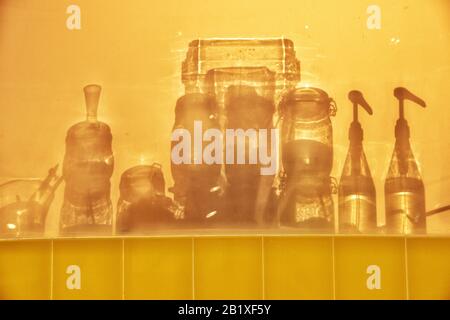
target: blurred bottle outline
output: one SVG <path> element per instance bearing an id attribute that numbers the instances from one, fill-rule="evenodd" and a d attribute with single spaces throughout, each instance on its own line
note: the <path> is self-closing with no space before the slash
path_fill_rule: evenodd
<path id="1" fill-rule="evenodd" d="M 195 164 L 195 158 L 203 155 L 195 155 L 195 148 L 192 147 L 190 157 L 194 159 L 194 163 L 188 164 L 179 164 L 171 163 L 171 171 L 174 182 L 174 186 L 168 190 L 174 194 L 174 199 L 175 203 L 178 207 L 177 213 L 175 217 L 181 226 L 195 228 L 209 226 L 216 220 L 221 206 L 221 195 L 222 189 L 220 179 L 221 166 L 217 164 Z M 203 93 L 188 93 L 178 99 L 175 109 L 175 118 L 173 130 L 180 129 L 186 129 L 193 135 L 195 121 L 201 121 L 203 129 L 220 129 L 218 117 L 218 107 L 214 97 Z M 172 140 L 171 150 L 176 142 Z M 190 142 L 194 145 L 194 140 Z"/>
<path id="2" fill-rule="evenodd" d="M 60 219 L 60 232 L 64 234 L 102 233 L 111 234 L 113 209 L 110 197 L 110 179 L 114 166 L 114 159 L 112 151 L 112 134 L 108 125 L 97 120 L 97 111 L 101 87 L 95 84 L 84 87 L 86 106 L 86 120 L 78 123 L 69 128 L 66 138 L 66 148 L 63 166 L 63 173 L 65 184 L 64 199 Z"/>
<path id="3" fill-rule="evenodd" d="M 241 227 L 256 226 L 263 227 L 267 221 L 273 220 L 274 213 L 272 212 L 274 199 L 272 186 L 275 175 L 261 175 L 260 170 L 261 164 L 225 164 L 225 171 L 227 186 L 225 196 L 226 219 L 230 225 Z M 252 129 L 273 129 L 272 121 L 275 110 L 272 94 L 257 94 L 257 85 L 232 85 L 228 87 L 225 96 L 225 130 L 232 129 L 241 129 L 245 130 Z M 251 146 L 249 137 L 242 147 L 249 152 L 251 148 L 259 149 L 260 143 Z M 264 138 L 259 135 L 258 139 L 266 139 L 265 146 L 271 145 L 270 136 Z M 255 150 L 255 154 L 259 154 L 259 150 Z M 264 87 L 258 89 L 264 92 Z M 239 152 L 235 150 L 235 155 Z M 239 147 L 238 143 L 235 148 Z"/>

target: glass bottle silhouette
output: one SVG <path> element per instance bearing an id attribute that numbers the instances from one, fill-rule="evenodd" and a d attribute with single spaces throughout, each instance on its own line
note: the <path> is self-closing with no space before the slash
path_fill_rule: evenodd
<path id="1" fill-rule="evenodd" d="M 112 207 L 110 196 L 110 178 L 113 172 L 114 162 L 111 145 L 112 139 L 111 131 L 108 125 L 97 120 L 97 110 L 101 89 L 99 85 L 92 84 L 84 87 L 87 120 L 74 125 L 68 130 L 66 138 L 66 149 L 63 166 L 63 174 L 65 182 L 64 200 L 61 212 L 60 227 L 62 233 L 111 233 Z"/>
<path id="2" fill-rule="evenodd" d="M 232 224 L 236 224 L 241 227 L 258 225 L 260 226 L 271 220 L 270 210 L 273 204 L 272 189 L 274 175 L 261 175 L 261 165 L 257 163 L 250 163 L 250 153 L 259 154 L 258 139 L 265 139 L 265 146 L 270 146 L 272 142 L 270 134 L 266 137 L 257 137 L 257 130 L 264 129 L 268 132 L 273 127 L 272 120 L 275 107 L 272 99 L 259 95 L 254 86 L 246 85 L 233 85 L 228 87 L 225 97 L 225 110 L 226 117 L 225 130 L 254 130 L 255 135 L 244 140 L 244 156 L 248 159 L 244 164 L 228 163 L 224 166 L 227 180 L 226 199 L 226 206 L 227 220 Z M 234 137 L 234 156 L 243 151 L 238 149 L 239 143 Z"/>
<path id="3" fill-rule="evenodd" d="M 416 160 L 413 155 L 410 143 L 410 130 L 407 122 L 404 116 L 404 100 L 409 100 L 416 103 L 422 107 L 426 107 L 425 102 L 403 87 L 394 88 L 394 95 L 399 101 L 399 117 L 396 123 L 395 130 L 395 146 L 385 183 L 386 228 L 387 233 L 396 233 L 409 234 L 426 232 L 425 192 L 423 183 Z"/>
<path id="4" fill-rule="evenodd" d="M 219 108 L 219 122 L 224 136 L 233 131 L 235 135 L 226 139 L 225 152 L 230 157 L 223 166 L 224 194 L 224 209 L 225 213 L 222 220 L 225 225 L 234 225 L 240 227 L 254 227 L 273 223 L 275 212 L 273 208 L 275 204 L 275 188 L 273 188 L 275 174 L 261 175 L 261 166 L 258 162 L 259 154 L 265 150 L 268 155 L 271 151 L 272 143 L 270 132 L 273 127 L 272 119 L 275 109 L 274 97 L 277 91 L 276 72 L 270 70 L 264 66 L 239 66 L 225 67 L 210 69 L 206 74 L 204 87 L 215 98 Z M 258 134 L 259 130 L 264 130 L 269 133 L 265 138 Z M 259 54 L 254 51 L 252 55 L 246 56 L 250 60 Z M 237 55 L 236 47 L 226 49 Z M 258 46 L 253 50 L 265 50 L 264 48 Z M 242 129 L 244 134 L 240 135 Z"/>
<path id="5" fill-rule="evenodd" d="M 374 232 L 377 226 L 376 207 L 376 193 L 374 184 L 365 155 L 362 142 L 363 140 L 363 131 L 360 123 L 358 119 L 358 105 L 362 106 L 371 116 L 373 114 L 372 109 L 365 100 L 361 92 L 357 91 L 350 91 L 348 95 L 349 100 L 353 103 L 353 119 L 349 131 L 349 137 L 350 143 L 348 153 L 344 165 L 339 186 L 339 232 L 348 233 L 367 233 Z"/>
<path id="6" fill-rule="evenodd" d="M 334 208 L 332 196 L 333 184 L 330 175 L 332 167 L 333 157 L 332 125 L 329 115 L 335 115 L 335 104 L 325 91 L 317 88 L 302 87 L 292 90 L 285 95 L 280 104 L 280 111 L 282 119 L 281 132 L 283 175 L 278 214 L 280 218 L 280 224 L 284 226 L 300 228 L 306 231 L 319 231 L 331 232 L 334 228 Z"/>
<path id="7" fill-rule="evenodd" d="M 221 168 L 220 164 L 216 164 L 196 163 L 196 159 L 201 159 L 202 154 L 197 154 L 195 148 L 192 147 L 189 156 L 191 160 L 191 164 L 183 163 L 177 164 L 171 161 L 171 170 L 174 181 L 174 186 L 168 190 L 173 193 L 175 202 L 178 207 L 176 218 L 180 220 L 182 225 L 188 227 L 199 227 L 210 226 L 216 222 L 219 215 L 221 189 L 219 182 Z M 218 120 L 218 108 L 214 97 L 207 94 L 197 93 L 190 93 L 178 98 L 175 109 L 175 122 L 173 128 L 174 131 L 178 129 L 187 130 L 193 138 L 196 128 L 195 124 L 201 124 L 202 130 L 215 129 L 219 130 L 220 126 Z M 178 142 L 172 141 L 171 150 Z M 191 146 L 194 142 L 192 138 Z"/>

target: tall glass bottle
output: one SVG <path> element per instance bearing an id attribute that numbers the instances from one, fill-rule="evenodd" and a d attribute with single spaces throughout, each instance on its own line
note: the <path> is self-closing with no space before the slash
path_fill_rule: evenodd
<path id="1" fill-rule="evenodd" d="M 112 229 L 112 206 L 110 196 L 110 178 L 112 174 L 114 165 L 114 158 L 112 152 L 112 138 L 111 131 L 108 125 L 97 120 L 97 110 L 101 89 L 100 85 L 88 85 L 84 89 L 86 103 L 87 119 L 69 128 L 66 139 L 66 149 L 63 167 L 63 173 L 65 184 L 64 202 L 61 212 L 60 227 L 62 233 L 110 233 Z"/>
<path id="2" fill-rule="evenodd" d="M 272 188 L 275 172 L 270 175 L 261 175 L 261 165 L 257 163 L 250 163 L 250 153 L 260 154 L 259 144 L 263 138 L 266 146 L 272 145 L 271 136 L 257 136 L 258 129 L 265 129 L 268 133 L 273 126 L 272 119 L 275 108 L 273 101 L 258 94 L 254 86 L 246 85 L 229 86 L 227 92 L 225 100 L 226 110 L 226 119 L 225 130 L 242 130 L 249 133 L 245 140 L 244 157 L 249 158 L 248 163 L 240 164 L 226 163 L 225 172 L 227 180 L 226 201 L 227 220 L 232 224 L 236 224 L 240 227 L 259 225 L 264 225 L 266 221 L 271 219 L 270 209 L 272 205 L 271 200 Z M 232 138 L 236 140 L 233 146 L 235 155 L 242 151 L 237 149 L 239 145 L 238 138 Z M 270 147 L 266 147 L 265 152 L 270 151 Z"/>
<path id="3" fill-rule="evenodd" d="M 363 147 L 363 131 L 360 123 L 358 119 L 358 105 L 362 106 L 371 116 L 373 112 L 371 108 L 365 100 L 361 92 L 357 91 L 350 91 L 348 97 L 353 104 L 353 121 L 350 126 L 349 133 L 350 147 L 344 165 L 339 186 L 339 232 L 350 233 L 367 233 L 374 232 L 377 226 L 376 207 L 376 193 L 374 184 L 366 158 Z"/>
<path id="4" fill-rule="evenodd" d="M 425 192 L 423 183 L 416 160 L 413 155 L 410 143 L 410 132 L 408 124 L 404 116 L 404 100 L 410 100 L 423 107 L 427 106 L 424 101 L 404 88 L 400 87 L 394 89 L 394 95 L 399 101 L 399 116 L 395 128 L 395 135 L 396 139 L 395 146 L 391 161 L 385 183 L 386 226 L 387 233 L 400 233 L 404 234 L 421 233 L 426 232 Z"/>
<path id="5" fill-rule="evenodd" d="M 193 146 L 189 155 L 192 163 L 171 163 L 171 170 L 174 181 L 174 186 L 168 190 L 174 194 L 174 199 L 178 207 L 176 218 L 180 220 L 182 225 L 192 228 L 210 226 L 216 223 L 219 215 L 221 189 L 220 184 L 220 164 L 207 164 L 202 161 L 197 161 L 202 159 L 202 153 L 198 153 Z M 219 123 L 217 117 L 218 110 L 216 101 L 212 96 L 200 93 L 191 93 L 180 97 L 177 101 L 175 109 L 175 122 L 172 130 L 187 130 L 190 136 L 194 137 L 197 131 L 208 130 L 208 129 L 219 130 Z M 172 149 L 179 143 L 178 141 L 171 141 Z M 195 142 L 191 141 L 192 147 Z"/>

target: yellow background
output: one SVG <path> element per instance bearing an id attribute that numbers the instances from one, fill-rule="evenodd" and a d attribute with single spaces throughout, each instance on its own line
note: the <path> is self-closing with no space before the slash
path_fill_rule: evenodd
<path id="1" fill-rule="evenodd" d="M 265 237 L 264 242 L 264 286 L 266 299 L 334 299 L 333 253 L 332 238 L 326 237 Z"/>
<path id="2" fill-rule="evenodd" d="M 193 240 L 188 238 L 163 238 L 159 239 L 130 239 L 125 241 L 124 262 L 124 295 L 125 299 L 179 299 L 188 300 L 193 298 L 192 259 L 193 261 L 192 246 Z"/>
<path id="3" fill-rule="evenodd" d="M 360 118 L 365 131 L 366 152 L 377 187 L 380 223 L 384 220 L 383 182 L 393 147 L 394 122 L 397 116 L 396 100 L 392 94 L 393 87 L 403 85 L 424 99 L 429 106 L 425 110 L 408 103 L 405 111 L 411 127 L 413 147 L 423 172 L 428 210 L 448 204 L 450 185 L 449 161 L 450 45 L 450 0 L 379 0 L 375 2 L 381 9 L 381 30 L 366 29 L 367 7 L 375 1 L 262 0 L 254 1 L 229 0 L 225 1 L 169 0 L 158 2 L 143 0 L 124 1 L 90 0 L 65 1 L 43 0 L 0 0 L 0 182 L 13 178 L 44 177 L 51 166 L 62 161 L 66 131 L 71 124 L 84 119 L 84 99 L 81 87 L 89 83 L 100 83 L 103 87 L 98 118 L 111 125 L 116 164 L 112 181 L 113 204 L 117 204 L 120 173 L 136 164 L 156 161 L 163 164 L 167 185 L 171 186 L 169 150 L 169 136 L 174 118 L 174 104 L 183 91 L 180 79 L 181 65 L 189 40 L 201 37 L 273 37 L 286 36 L 294 41 L 301 68 L 303 82 L 325 89 L 338 102 L 338 115 L 333 119 L 335 148 L 334 175 L 339 178 L 348 145 L 347 132 L 351 116 L 351 108 L 346 96 L 350 89 L 360 89 L 374 109 L 374 115 L 361 114 Z M 81 7 L 81 30 L 70 31 L 66 27 L 66 9 L 72 3 Z M 60 187 L 50 213 L 47 235 L 56 235 L 63 188 Z M 449 232 L 450 213 L 429 219 L 429 231 Z"/>
<path id="4" fill-rule="evenodd" d="M 408 239 L 407 252 L 408 263 L 409 295 L 411 299 L 443 299 L 450 300 L 450 238 L 445 238 L 429 239 L 419 238 L 417 239 Z"/>
<path id="5" fill-rule="evenodd" d="M 241 299 L 250 300 L 263 299 L 263 255 L 262 238 L 256 237 L 215 237 L 195 238 L 194 245 L 194 284 L 195 292 L 194 299 Z"/>
<path id="6" fill-rule="evenodd" d="M 95 239 L 20 241 L 0 241 L 0 299 L 202 299 L 429 299 L 450 299 L 450 237 L 441 237 L 317 236 L 263 236 L 232 237 L 202 236 Z M 81 270 L 81 290 L 67 290 L 66 283 L 69 277 L 66 271 L 68 265 L 78 265 Z M 366 284 L 368 277 L 367 266 L 376 264 L 381 268 L 381 290 L 368 290 Z"/>

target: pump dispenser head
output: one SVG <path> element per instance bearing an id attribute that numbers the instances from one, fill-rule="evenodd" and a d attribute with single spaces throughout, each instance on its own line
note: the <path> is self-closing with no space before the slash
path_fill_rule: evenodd
<path id="1" fill-rule="evenodd" d="M 405 140 L 409 139 L 410 134 L 409 127 L 406 120 L 404 116 L 404 100 L 409 100 L 415 103 L 424 108 L 426 107 L 425 101 L 415 95 L 405 88 L 403 87 L 398 87 L 394 89 L 394 95 L 399 101 L 399 117 L 397 121 L 395 131 L 395 135 L 397 140 Z"/>
<path id="2" fill-rule="evenodd" d="M 97 112 L 99 99 L 101 91 L 101 86 L 95 84 L 91 84 L 84 87 L 85 99 L 86 105 L 86 109 L 87 121 L 92 122 L 96 122 L 97 120 Z"/>
<path id="3" fill-rule="evenodd" d="M 372 115 L 373 113 L 372 109 L 367 102 L 360 91 L 354 90 L 353 90 L 348 93 L 348 98 L 353 104 L 353 109 L 354 121 L 358 121 L 358 111 L 357 106 L 359 105 L 363 107 L 367 112 L 368 114 Z"/>
<path id="4" fill-rule="evenodd" d="M 368 114 L 372 115 L 373 113 L 372 109 L 364 98 L 360 91 L 353 90 L 348 93 L 348 98 L 353 104 L 353 121 L 350 128 L 349 133 L 349 141 L 354 142 L 360 143 L 363 139 L 363 132 L 360 124 L 358 120 L 358 105 L 362 107 L 366 110 Z"/>
<path id="5" fill-rule="evenodd" d="M 403 87 L 398 87 L 394 89 L 394 95 L 399 101 L 399 118 L 404 118 L 404 100 L 409 100 L 415 103 L 424 108 L 426 107 L 426 105 L 425 101 L 415 95 L 405 88 Z"/>

